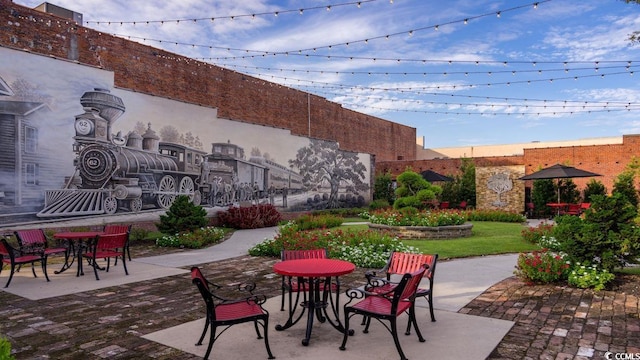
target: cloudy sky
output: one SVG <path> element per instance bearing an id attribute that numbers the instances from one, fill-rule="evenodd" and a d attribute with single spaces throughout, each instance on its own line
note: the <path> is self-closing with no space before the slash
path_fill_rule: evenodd
<path id="1" fill-rule="evenodd" d="M 627 38 L 633 31 L 640 30 L 640 6 L 617 0 L 486 1 L 482 0 L 364 0 L 360 1 L 310 0 L 289 1 L 263 0 L 221 1 L 216 0 L 146 1 L 113 0 L 53 0 L 52 3 L 83 14 L 85 26 L 315 94 L 339 103 L 344 107 L 417 128 L 417 136 L 425 137 L 427 147 L 503 144 L 537 141 L 572 140 L 640 133 L 640 44 L 632 45 Z M 19 4 L 35 8 L 43 0 L 13 0 Z"/>

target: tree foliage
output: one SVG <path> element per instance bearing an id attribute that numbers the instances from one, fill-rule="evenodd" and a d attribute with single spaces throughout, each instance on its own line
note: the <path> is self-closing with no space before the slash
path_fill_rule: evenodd
<path id="1" fill-rule="evenodd" d="M 583 192 L 583 202 L 591 202 L 591 197 L 594 195 L 607 195 L 607 190 L 604 184 L 598 180 L 592 178 L 587 184 Z"/>
<path id="2" fill-rule="evenodd" d="M 470 159 L 461 159 L 460 171 L 462 175 L 451 176 L 453 181 L 443 183 L 442 186 L 441 201 L 447 201 L 453 204 L 458 204 L 463 201 L 466 201 L 468 206 L 474 207 L 476 205 L 475 166 L 474 162 Z"/>
<path id="3" fill-rule="evenodd" d="M 373 200 L 387 200 L 388 204 L 392 204 L 395 200 L 395 196 L 391 174 L 388 170 L 386 173 L 376 176 L 374 183 L 374 187 Z"/>
<path id="4" fill-rule="evenodd" d="M 553 233 L 555 238 L 560 242 L 562 251 L 566 252 L 572 262 L 598 264 L 603 268 L 611 271 L 615 268 L 637 262 L 640 255 L 640 229 L 636 225 L 634 221 L 637 215 L 637 209 L 620 193 L 615 193 L 610 196 L 596 195 L 591 196 L 591 207 L 584 213 L 584 219 L 574 216 L 563 216 L 556 218 L 557 224 Z"/>
<path id="5" fill-rule="evenodd" d="M 320 188 L 325 185 L 329 185 L 330 189 L 330 193 L 327 206 L 329 208 L 338 208 L 339 204 L 338 193 L 341 186 L 349 193 L 356 193 L 369 190 L 369 186 L 363 181 L 366 177 L 366 166 L 360 161 L 357 153 L 349 152 L 340 150 L 338 143 L 334 142 L 311 139 L 309 145 L 299 149 L 294 160 L 290 160 L 289 163 L 298 168 L 303 178 L 303 184 L 308 188 Z"/>
<path id="6" fill-rule="evenodd" d="M 411 170 L 407 170 L 397 177 L 398 188 L 395 191 L 396 199 L 394 203 L 394 208 L 398 209 L 407 207 L 422 208 L 427 207 L 428 202 L 435 199 L 442 191 L 441 186 L 433 185 L 427 181 L 419 174 Z"/>
<path id="7" fill-rule="evenodd" d="M 192 203 L 188 196 L 182 195 L 178 195 L 175 200 L 165 215 L 160 215 L 160 221 L 157 225 L 158 230 L 166 234 L 175 234 L 194 230 L 206 226 L 208 221 L 206 217 L 207 213 L 202 206 L 196 205 Z"/>

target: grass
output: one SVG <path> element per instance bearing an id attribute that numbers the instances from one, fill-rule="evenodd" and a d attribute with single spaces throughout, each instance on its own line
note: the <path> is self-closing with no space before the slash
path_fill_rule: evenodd
<path id="1" fill-rule="evenodd" d="M 616 273 L 634 275 L 640 275 L 640 266 L 630 266 L 632 267 L 627 267 L 620 269 L 616 269 L 615 272 Z"/>
<path id="2" fill-rule="evenodd" d="M 521 232 L 524 228 L 523 224 L 494 222 L 473 222 L 472 236 L 467 238 L 461 238 L 441 240 L 429 240 L 415 239 L 403 240 L 403 243 L 417 248 L 424 253 L 439 254 L 440 259 L 460 258 L 474 256 L 526 252 L 539 249 L 539 246 L 529 243 L 522 239 Z M 368 225 L 342 225 L 349 229 L 358 230 L 367 229 Z"/>

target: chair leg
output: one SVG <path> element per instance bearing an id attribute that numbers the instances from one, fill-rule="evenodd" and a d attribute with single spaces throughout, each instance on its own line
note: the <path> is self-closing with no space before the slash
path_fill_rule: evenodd
<path id="1" fill-rule="evenodd" d="M 122 260 L 122 262 L 125 272 L 126 275 L 128 275 L 128 270 L 126 265 L 126 261 L 125 256 L 123 251 Z"/>
<path id="2" fill-rule="evenodd" d="M 408 329 L 409 329 L 411 324 L 412 324 L 416 331 L 416 333 L 420 342 L 424 342 L 426 341 L 421 333 L 421 332 L 418 326 L 415 311 L 415 306 L 412 306 L 409 311 L 409 320 Z M 408 331 L 406 335 L 409 335 Z"/>
<path id="3" fill-rule="evenodd" d="M 207 316 L 204 328 L 202 333 L 198 341 L 195 345 L 198 346 L 202 345 L 202 342 L 204 338 L 209 327 L 209 319 Z"/>
<path id="4" fill-rule="evenodd" d="M 10 275 L 8 280 L 5 286 L 5 288 L 8 288 L 10 283 L 12 280 L 15 270 L 15 266 L 16 265 L 12 264 L 11 265 Z"/>
<path id="5" fill-rule="evenodd" d="M 268 355 L 268 359 L 275 359 L 275 358 L 272 353 L 270 347 L 268 340 L 268 314 L 264 319 L 264 340 L 266 348 Z"/>
<path id="6" fill-rule="evenodd" d="M 33 261 L 31 264 L 31 267 L 34 278 L 38 278 L 37 277 L 35 270 L 35 264 Z"/>
<path id="7" fill-rule="evenodd" d="M 390 318 L 391 331 L 395 346 L 401 358 L 401 360 L 407 360 L 407 359 L 401 347 L 401 345 L 399 341 L 397 329 L 397 318 L 392 318 L 391 320 Z"/>
<path id="8" fill-rule="evenodd" d="M 47 265 L 47 256 L 44 256 L 41 260 L 41 264 L 42 270 L 44 274 L 47 281 L 48 283 L 50 280 L 48 277 L 46 265 Z"/>
<path id="9" fill-rule="evenodd" d="M 213 344 L 214 343 L 216 339 L 215 334 L 216 330 L 216 326 L 213 326 L 213 323 L 210 330 L 210 337 L 208 347 L 203 359 L 206 360 L 208 360 L 210 354 L 212 350 Z"/>
<path id="10" fill-rule="evenodd" d="M 92 259 L 91 264 L 93 268 L 96 280 L 100 280 L 98 274 L 98 267 L 97 262 L 95 258 Z"/>
<path id="11" fill-rule="evenodd" d="M 434 322 L 436 321 L 434 314 L 433 299 L 432 291 L 431 293 L 430 291 L 428 298 L 429 307 L 430 311 L 431 321 Z"/>
<path id="12" fill-rule="evenodd" d="M 130 248 L 129 243 L 127 243 L 126 248 L 127 255 L 128 257 L 128 261 L 132 261 L 130 252 Z"/>
<path id="13" fill-rule="evenodd" d="M 343 340 L 339 349 L 344 351 L 345 349 L 346 351 L 346 344 L 348 339 L 349 333 L 349 323 L 350 315 L 349 317 L 349 312 L 345 307 L 344 311 L 345 315 L 344 326 Z"/>

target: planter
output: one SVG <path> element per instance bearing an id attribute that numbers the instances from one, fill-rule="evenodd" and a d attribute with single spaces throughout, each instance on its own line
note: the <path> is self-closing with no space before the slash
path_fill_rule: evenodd
<path id="1" fill-rule="evenodd" d="M 392 226 L 368 223 L 370 229 L 391 231 L 391 232 L 401 239 L 448 239 L 464 237 L 470 237 L 472 234 L 472 228 L 474 226 L 470 223 L 466 223 L 461 225 L 441 226 L 436 227 L 416 226 Z"/>

